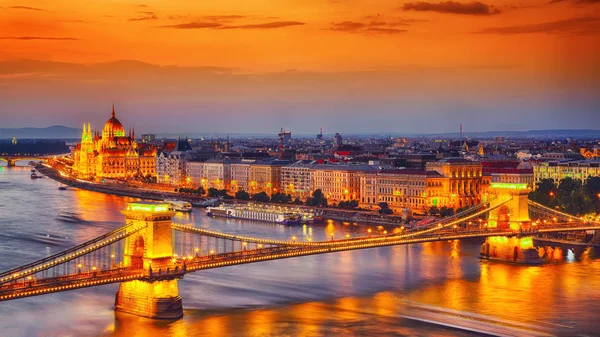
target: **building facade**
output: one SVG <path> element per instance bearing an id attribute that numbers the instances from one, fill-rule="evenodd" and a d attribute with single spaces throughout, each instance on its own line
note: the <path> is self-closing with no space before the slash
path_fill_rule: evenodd
<path id="1" fill-rule="evenodd" d="M 435 171 L 448 179 L 443 183 L 448 185 L 443 187 L 444 193 L 447 193 L 443 196 L 449 198 L 449 202 L 448 206 L 455 209 L 477 205 L 482 202 L 482 163 L 459 158 L 447 158 L 439 161 L 427 163 L 426 168 L 427 171 Z"/>
<path id="2" fill-rule="evenodd" d="M 156 169 L 157 183 L 168 184 L 175 186 L 188 186 L 191 181 L 187 174 L 186 163 L 192 159 L 191 153 L 192 149 L 187 140 L 180 140 L 177 141 L 176 148 L 172 151 L 161 151 L 156 158 L 155 165 L 156 163 Z"/>
<path id="3" fill-rule="evenodd" d="M 116 179 L 129 179 L 139 177 L 151 177 L 156 175 L 156 148 L 148 143 L 139 145 L 135 139 L 135 133 L 131 129 L 126 136 L 125 130 L 121 123 L 116 117 L 115 110 L 113 105 L 110 119 L 105 124 L 101 132 L 92 132 L 90 123 L 84 124 L 80 143 L 76 145 L 73 155 L 72 173 L 80 178 L 101 180 L 105 178 Z"/>
<path id="4" fill-rule="evenodd" d="M 314 190 L 320 189 L 328 200 L 332 202 L 355 200 L 359 200 L 360 194 L 360 179 L 362 173 L 374 172 L 378 169 L 368 165 L 358 165 L 342 164 L 338 165 L 332 164 L 315 164 L 312 169 L 312 181 Z"/>
<path id="5" fill-rule="evenodd" d="M 302 160 L 281 168 L 281 187 L 284 193 L 288 194 L 295 198 L 303 199 L 311 196 L 313 189 L 312 161 L 308 160 Z"/>
<path id="6" fill-rule="evenodd" d="M 360 179 L 360 205 L 367 208 L 375 208 L 379 203 L 384 202 L 397 213 L 401 212 L 408 209 L 413 213 L 420 214 L 426 214 L 430 207 L 435 206 L 439 207 L 450 206 L 450 199 L 447 192 L 443 189 L 448 186 L 448 178 L 444 177 L 436 171 L 429 171 L 414 169 L 394 169 L 363 174 Z"/>
<path id="7" fill-rule="evenodd" d="M 239 191 L 243 191 L 250 192 L 250 169 L 251 165 L 256 161 L 254 160 L 241 160 L 240 162 L 231 164 L 231 190 L 234 194 Z"/>
<path id="8" fill-rule="evenodd" d="M 536 163 L 533 167 L 533 172 L 534 180 L 536 184 L 545 179 L 553 179 L 556 183 L 565 178 L 570 178 L 581 181 L 582 185 L 588 177 L 595 177 L 600 176 L 600 160 L 576 160 L 570 161 L 553 161 Z"/>
<path id="9" fill-rule="evenodd" d="M 254 194 L 264 192 L 270 195 L 275 193 L 282 192 L 281 183 L 281 177 L 282 167 L 289 165 L 289 161 L 281 160 L 272 160 L 268 161 L 258 161 L 250 165 L 249 174 L 249 193 Z"/>

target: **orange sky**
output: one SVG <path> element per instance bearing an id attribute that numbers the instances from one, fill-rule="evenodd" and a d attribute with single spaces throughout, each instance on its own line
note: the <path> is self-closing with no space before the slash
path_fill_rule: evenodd
<path id="1" fill-rule="evenodd" d="M 142 0 L 137 1 L 5 0 L 0 2 L 0 98 L 22 97 L 24 90 L 42 100 L 47 91 L 42 83 L 66 69 L 58 64 L 15 65 L 7 62 L 24 59 L 82 64 L 104 63 L 119 60 L 134 60 L 156 65 L 175 65 L 183 67 L 223 67 L 222 71 L 239 74 L 301 73 L 280 89 L 277 80 L 261 78 L 250 88 L 252 100 L 273 99 L 272 90 L 283 90 L 289 102 L 301 103 L 341 98 L 344 94 L 360 88 L 363 100 L 383 99 L 382 104 L 389 107 L 396 103 L 385 100 L 402 91 L 418 96 L 431 89 L 440 108 L 452 102 L 457 108 L 474 105 L 480 112 L 487 101 L 505 102 L 510 97 L 513 110 L 523 109 L 539 115 L 548 109 L 546 98 L 564 97 L 564 109 L 553 113 L 567 112 L 569 103 L 583 101 L 582 116 L 592 116 L 600 104 L 593 94 L 597 92 L 600 75 L 600 0 L 489 0 L 481 2 L 464 1 L 302 0 L 208 0 L 200 1 Z M 146 83 L 132 88 L 121 83 L 107 94 L 105 87 L 88 89 L 105 102 L 107 95 L 127 103 L 129 92 L 164 90 Z M 178 88 L 168 88 L 178 100 L 198 102 L 191 95 L 183 93 L 195 79 L 186 78 Z M 240 77 L 218 80 L 226 88 L 240 86 Z M 118 74 L 132 73 L 121 63 L 110 68 Z M 6 100 L 4 107 L 20 108 L 24 105 Z M 532 99 L 521 104 L 516 97 L 531 94 Z M 84 76 L 79 72 L 71 85 L 77 87 Z M 299 88 L 304 97 L 292 97 L 291 92 Z M 145 78 L 137 73 L 128 77 L 127 81 Z M 456 98 L 456 86 L 468 88 Z M 99 82 L 86 74 L 86 83 Z M 316 74 L 335 74 L 321 80 Z M 412 108 L 419 110 L 418 102 L 411 102 Z M 368 72 L 351 75 L 347 72 Z"/>
<path id="2" fill-rule="evenodd" d="M 226 0 L 212 1 L 61 1 L 21 0 L 0 2 L 0 58 L 24 58 L 83 63 L 130 59 L 165 65 L 222 66 L 240 68 L 247 71 L 277 71 L 292 69 L 328 71 L 366 69 L 411 65 L 442 66 L 489 65 L 566 68 L 576 58 L 578 65 L 594 66 L 599 50 L 600 6 L 593 4 L 594 0 L 566 0 L 551 4 L 546 0 L 535 1 L 493 0 L 481 4 L 489 7 L 488 14 L 458 14 L 451 12 L 407 9 L 413 1 L 353 0 L 301 0 L 271 1 L 267 0 L 239 1 Z M 503 34 L 497 32 L 481 33 L 492 28 L 519 26 L 524 30 L 537 26 L 538 32 Z M 57 38 L 66 40 L 18 40 L 24 38 Z M 469 2 L 456 2 L 469 10 Z M 196 28 L 174 28 L 181 24 Z M 435 1 L 428 4 L 440 5 Z"/>

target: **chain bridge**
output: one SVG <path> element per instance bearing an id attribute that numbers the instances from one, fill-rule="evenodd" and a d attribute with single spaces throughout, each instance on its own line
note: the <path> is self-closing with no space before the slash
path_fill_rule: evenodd
<path id="1" fill-rule="evenodd" d="M 182 301 L 178 289 L 178 281 L 187 274 L 207 269 L 334 252 L 447 240 L 494 237 L 526 237 L 542 233 L 595 230 L 596 234 L 600 233 L 600 223 L 576 217 L 527 200 L 528 189 L 518 184 L 496 184 L 492 189 L 492 199 L 450 217 L 433 222 L 422 228 L 408 229 L 400 228 L 392 233 L 370 233 L 362 237 L 345 237 L 323 241 L 300 241 L 293 237 L 288 240 L 276 240 L 235 235 L 172 223 L 174 212 L 169 204 L 144 202 L 129 203 L 123 212 L 125 219 L 124 226 L 84 243 L 34 262 L 0 273 L 0 301 L 4 301 L 114 283 L 120 284 L 115 301 L 115 310 L 153 318 L 175 319 L 183 316 Z"/>

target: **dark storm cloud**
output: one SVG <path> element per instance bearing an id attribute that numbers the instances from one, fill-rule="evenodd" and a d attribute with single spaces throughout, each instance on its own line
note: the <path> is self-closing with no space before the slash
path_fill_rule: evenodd
<path id="1" fill-rule="evenodd" d="M 402 9 L 406 11 L 410 10 L 419 11 L 429 11 L 443 13 L 467 15 L 490 15 L 499 14 L 501 11 L 496 7 L 479 2 L 462 3 L 453 1 L 446 1 L 444 2 L 435 3 L 427 2 L 410 2 L 403 5 Z"/>
<path id="2" fill-rule="evenodd" d="M 600 31 L 600 17 L 580 17 L 568 19 L 548 22 L 535 24 L 513 26 L 495 27 L 486 28 L 475 33 L 486 34 L 501 34 L 505 35 L 514 34 L 526 34 L 541 33 L 563 35 L 585 35 L 599 33 Z"/>
<path id="3" fill-rule="evenodd" d="M 0 40 L 45 40 L 66 41 L 72 41 L 79 40 L 79 39 L 71 37 L 49 37 L 29 36 L 23 36 L 13 37 L 3 36 L 5 37 L 0 36 Z"/>

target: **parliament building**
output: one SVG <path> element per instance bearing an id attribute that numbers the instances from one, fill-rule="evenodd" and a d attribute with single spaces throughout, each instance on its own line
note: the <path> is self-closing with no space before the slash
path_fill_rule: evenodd
<path id="1" fill-rule="evenodd" d="M 132 128 L 126 135 L 123 125 L 116 117 L 113 103 L 111 118 L 105 124 L 101 133 L 97 131 L 92 132 L 90 124 L 84 124 L 80 143 L 76 145 L 73 155 L 72 173 L 79 178 L 101 180 L 105 178 L 114 179 L 129 179 L 139 177 L 154 177 L 156 173 L 156 148 L 150 144 L 138 144 L 135 138 L 135 133 Z"/>

